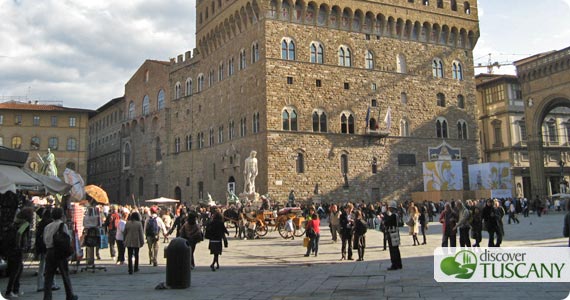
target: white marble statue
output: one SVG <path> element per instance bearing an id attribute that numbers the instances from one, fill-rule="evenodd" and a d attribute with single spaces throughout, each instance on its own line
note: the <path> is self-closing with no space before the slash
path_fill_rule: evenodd
<path id="1" fill-rule="evenodd" d="M 244 194 L 251 194 L 255 193 L 255 179 L 258 173 L 258 168 L 256 155 L 257 151 L 251 151 L 249 157 L 245 159 L 244 174 Z"/>
<path id="2" fill-rule="evenodd" d="M 47 153 L 43 158 L 43 163 L 41 171 L 41 173 L 48 176 L 52 176 L 57 177 L 57 172 L 58 174 L 56 163 L 55 155 L 52 153 L 50 148 L 47 149 Z"/>

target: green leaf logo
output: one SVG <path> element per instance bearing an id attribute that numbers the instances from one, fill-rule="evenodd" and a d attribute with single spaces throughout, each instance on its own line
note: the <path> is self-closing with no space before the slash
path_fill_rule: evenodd
<path id="1" fill-rule="evenodd" d="M 473 275 L 476 269 L 477 265 L 477 256 L 472 252 L 467 250 L 463 250 L 456 253 L 455 257 L 448 257 L 442 260 L 440 266 L 443 273 L 449 276 L 454 276 L 459 279 L 470 279 Z"/>

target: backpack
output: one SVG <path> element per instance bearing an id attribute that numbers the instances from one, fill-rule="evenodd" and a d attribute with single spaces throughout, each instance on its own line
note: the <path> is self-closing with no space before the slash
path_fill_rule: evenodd
<path id="1" fill-rule="evenodd" d="M 64 223 L 60 223 L 58 230 L 54 233 L 53 238 L 53 244 L 55 252 L 56 257 L 60 259 L 66 259 L 71 256 L 74 252 L 74 250 L 71 243 L 71 239 L 69 235 L 64 231 Z"/>
<path id="2" fill-rule="evenodd" d="M 148 236 L 154 237 L 158 236 L 159 232 L 159 228 L 158 223 L 156 219 L 158 219 L 156 217 L 152 217 L 148 219 L 147 225 L 145 230 L 145 234 L 148 238 Z"/>

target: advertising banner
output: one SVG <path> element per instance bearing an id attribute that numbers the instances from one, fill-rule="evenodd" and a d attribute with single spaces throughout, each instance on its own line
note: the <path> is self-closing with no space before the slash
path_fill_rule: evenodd
<path id="1" fill-rule="evenodd" d="M 424 162 L 423 165 L 424 191 L 428 192 L 433 191 L 454 191 L 463 190 L 462 161 L 434 161 L 432 162 Z"/>

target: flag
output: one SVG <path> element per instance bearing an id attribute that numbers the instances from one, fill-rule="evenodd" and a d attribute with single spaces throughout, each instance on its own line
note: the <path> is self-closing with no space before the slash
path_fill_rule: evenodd
<path id="1" fill-rule="evenodd" d="M 369 105 L 367 112 L 366 117 L 365 121 L 366 119 L 366 128 L 370 127 L 369 126 L 370 115 L 371 111 L 370 107 Z"/>
<path id="2" fill-rule="evenodd" d="M 391 108 L 389 107 L 386 114 L 384 121 L 386 124 L 387 130 L 390 130 L 392 121 L 391 114 Z"/>

